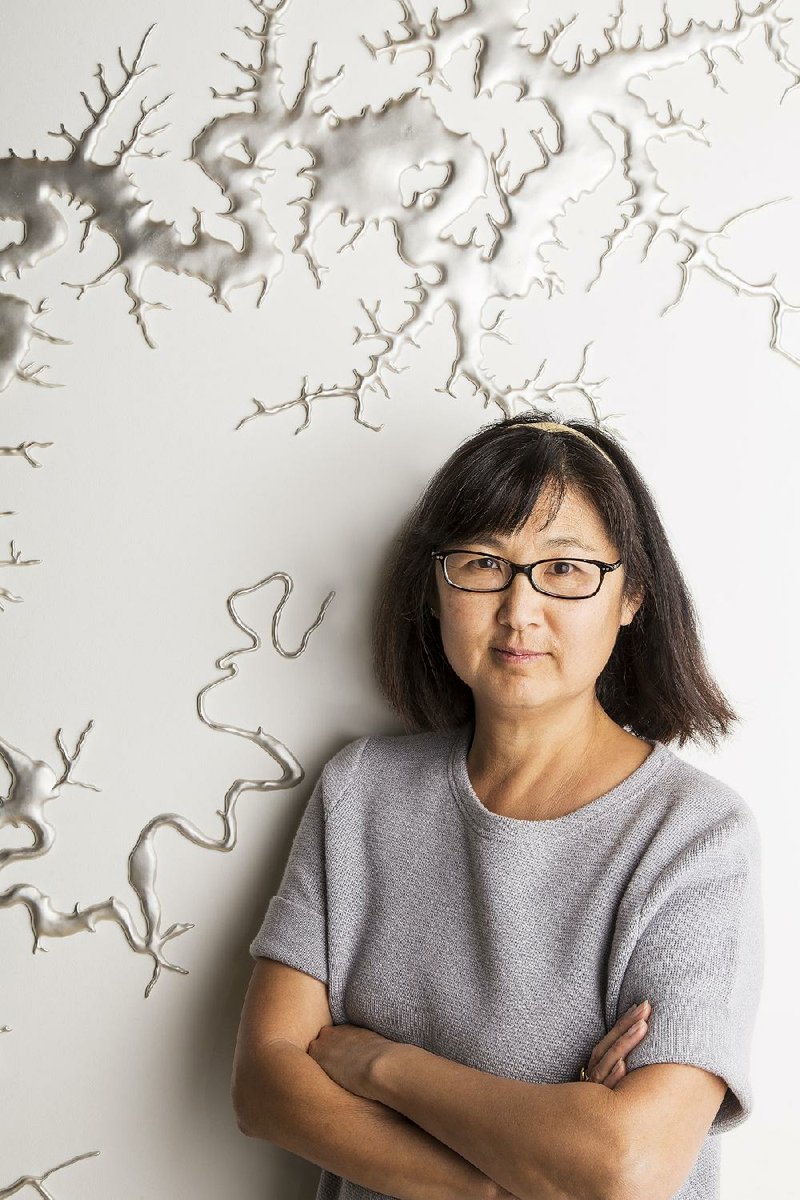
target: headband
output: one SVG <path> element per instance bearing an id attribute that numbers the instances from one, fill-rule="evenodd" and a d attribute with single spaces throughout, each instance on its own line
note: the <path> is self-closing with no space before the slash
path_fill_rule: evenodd
<path id="1" fill-rule="evenodd" d="M 578 437 L 586 442 L 596 450 L 600 452 L 615 469 L 619 469 L 607 453 L 595 442 L 582 432 L 568 425 L 552 422 L 534 422 L 533 425 L 536 429 L 554 432 L 566 432 Z"/>

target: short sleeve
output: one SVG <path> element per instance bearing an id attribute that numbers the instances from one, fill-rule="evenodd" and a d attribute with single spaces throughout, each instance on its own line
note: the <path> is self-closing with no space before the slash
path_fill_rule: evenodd
<path id="1" fill-rule="evenodd" d="M 328 981 L 326 892 L 325 883 L 325 826 L 322 790 L 323 782 L 320 776 L 310 796 L 297 829 L 278 890 L 270 900 L 260 928 L 249 948 L 250 956 L 273 958 L 313 976 L 323 982 Z"/>
<path id="2" fill-rule="evenodd" d="M 315 977 L 324 983 L 328 983 L 328 915 L 326 877 L 326 828 L 328 816 L 344 792 L 367 739 L 363 737 L 347 744 L 325 764 L 306 805 L 297 829 L 277 892 L 270 900 L 261 925 L 249 948 L 251 958 L 265 957 L 275 959 Z"/>
<path id="3" fill-rule="evenodd" d="M 753 813 L 740 798 L 741 807 L 707 828 L 678 850 L 659 875 L 640 909 L 637 938 L 623 977 L 618 1004 L 618 1017 L 632 1005 L 648 998 L 652 1007 L 645 1038 L 625 1057 L 628 1072 L 651 1063 L 684 1063 L 698 1066 L 722 1077 L 729 1086 L 708 1133 L 715 1135 L 738 1126 L 750 1116 L 754 1104 L 750 1074 L 750 1049 L 763 979 L 763 924 L 760 837 Z"/>

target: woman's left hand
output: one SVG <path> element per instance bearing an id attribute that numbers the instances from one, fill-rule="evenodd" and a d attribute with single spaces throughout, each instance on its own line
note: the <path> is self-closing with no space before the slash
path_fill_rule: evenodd
<path id="1" fill-rule="evenodd" d="M 310 1042 L 307 1052 L 335 1082 L 352 1093 L 370 1099 L 377 1099 L 371 1092 L 371 1072 L 376 1058 L 391 1044 L 390 1040 L 369 1029 L 350 1024 L 324 1025 L 317 1037 Z"/>

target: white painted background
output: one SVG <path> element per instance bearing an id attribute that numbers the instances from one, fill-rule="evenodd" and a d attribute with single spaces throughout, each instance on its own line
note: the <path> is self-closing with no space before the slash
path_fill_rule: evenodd
<path id="1" fill-rule="evenodd" d="M 444 0 L 357 0 L 103 2 L 5 0 L 0 54 L 0 606 L 0 738 L 61 774 L 58 731 L 69 754 L 91 719 L 73 774 L 96 789 L 66 785 L 42 811 L 56 838 L 45 855 L 0 862 L 1 1190 L 95 1150 L 45 1180 L 55 1198 L 313 1197 L 318 1168 L 239 1133 L 228 1097 L 234 1038 L 251 962 L 246 950 L 278 881 L 300 814 L 324 760 L 359 734 L 400 729 L 372 682 L 367 641 L 373 580 L 389 538 L 435 468 L 477 426 L 535 402 L 563 418 L 596 414 L 622 438 L 652 487 L 695 598 L 712 668 L 744 720 L 716 755 L 689 745 L 679 752 L 740 790 L 762 827 L 767 938 L 765 984 L 753 1050 L 756 1113 L 723 1141 L 724 1200 L 797 1197 L 794 1145 L 800 1110 L 794 1077 L 797 878 L 797 457 L 800 444 L 800 165 L 800 5 L 709 0 L 610 0 L 607 17 L 593 1 Z M 164 971 L 145 1000 L 153 959 L 133 951 L 116 923 L 34 942 L 28 908 L 8 897 L 26 883 L 63 915 L 116 896 L 143 927 L 126 862 L 142 828 L 161 813 L 179 813 L 211 838 L 221 838 L 220 805 L 235 778 L 274 779 L 275 764 L 251 742 L 201 721 L 197 693 L 225 673 L 216 660 L 252 644 L 225 607 L 228 597 L 279 570 L 295 581 L 278 628 L 283 647 L 296 649 L 331 589 L 337 593 L 299 658 L 281 657 L 269 632 L 283 589 L 276 580 L 237 602 L 240 614 L 263 641 L 205 701 L 211 722 L 277 736 L 307 772 L 297 789 L 240 796 L 236 845 L 215 854 L 162 827 L 155 836 L 162 924 L 194 923 L 165 950 L 188 974 Z M 31 845 L 30 828 L 0 825 L 0 851 Z M 6 815 L 18 784 L 0 767 Z"/>

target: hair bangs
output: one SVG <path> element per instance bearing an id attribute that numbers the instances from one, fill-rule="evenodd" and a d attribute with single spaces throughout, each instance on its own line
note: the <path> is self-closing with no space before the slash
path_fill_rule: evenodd
<path id="1" fill-rule="evenodd" d="M 482 449 L 473 460 L 466 459 L 454 490 L 454 503 L 448 507 L 446 522 L 430 532 L 437 544 L 478 538 L 483 535 L 512 535 L 523 527 L 534 509 L 542 503 L 545 507 L 547 525 L 555 518 L 568 486 L 568 478 L 562 460 L 551 443 L 542 444 L 541 440 L 533 441 L 528 435 L 523 446 L 503 446 L 499 444 Z"/>

